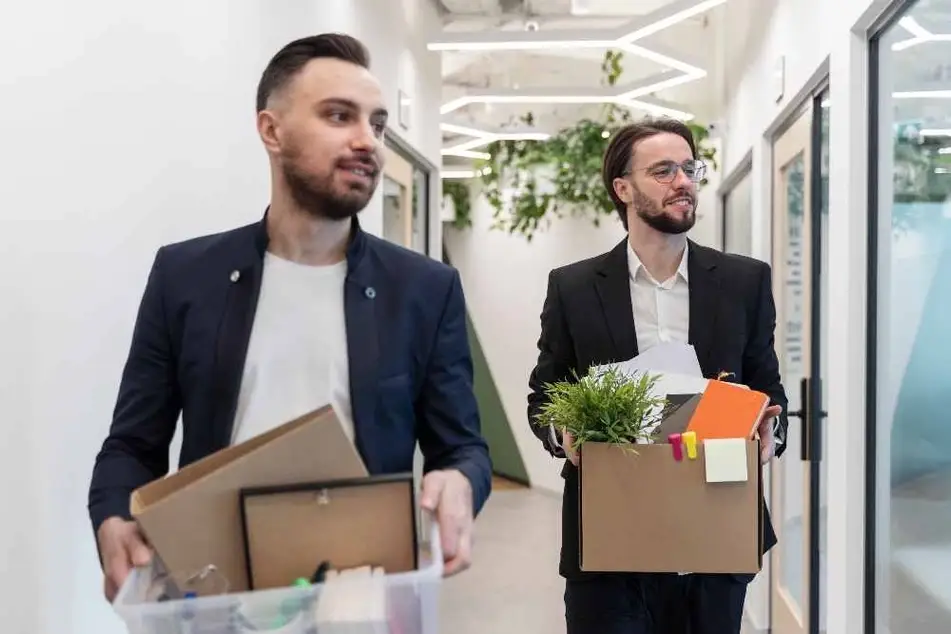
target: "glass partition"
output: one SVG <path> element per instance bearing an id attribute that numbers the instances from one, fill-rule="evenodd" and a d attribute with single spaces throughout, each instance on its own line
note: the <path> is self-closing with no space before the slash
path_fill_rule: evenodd
<path id="1" fill-rule="evenodd" d="M 951 106 L 951 0 L 922 0 L 912 3 L 872 40 L 872 79 L 871 250 L 869 384 L 870 414 L 871 540 L 875 561 L 869 561 L 875 632 L 927 634 L 951 632 L 951 364 Z"/>
<path id="2" fill-rule="evenodd" d="M 751 175 L 748 171 L 723 198 L 723 239 L 722 243 L 724 252 L 739 254 L 748 256 L 752 256 L 752 213 L 753 205 Z"/>

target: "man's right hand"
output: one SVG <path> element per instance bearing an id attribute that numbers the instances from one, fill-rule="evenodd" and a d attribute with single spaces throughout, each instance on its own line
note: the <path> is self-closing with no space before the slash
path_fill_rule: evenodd
<path id="1" fill-rule="evenodd" d="M 576 451 L 573 450 L 572 446 L 574 443 L 574 438 L 569 432 L 565 431 L 562 434 L 562 448 L 567 458 L 573 465 L 578 466 L 579 462 L 579 457 Z"/>
<path id="2" fill-rule="evenodd" d="M 146 565 L 150 562 L 152 554 L 135 522 L 118 517 L 107 518 L 100 526 L 97 537 L 103 564 L 104 578 L 104 591 L 108 602 L 112 602 L 133 567 Z"/>

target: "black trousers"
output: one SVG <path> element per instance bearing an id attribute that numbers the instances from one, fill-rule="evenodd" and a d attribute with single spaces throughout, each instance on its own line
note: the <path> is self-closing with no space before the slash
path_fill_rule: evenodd
<path id="1" fill-rule="evenodd" d="M 700 574 L 694 575 L 638 574 L 607 574 L 587 575 L 566 580 L 565 599 L 567 634 L 740 634 L 748 579 L 741 576 Z"/>

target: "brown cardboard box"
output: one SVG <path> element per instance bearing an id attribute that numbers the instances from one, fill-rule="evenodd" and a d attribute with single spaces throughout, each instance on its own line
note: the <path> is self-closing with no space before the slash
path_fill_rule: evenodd
<path id="1" fill-rule="evenodd" d="M 745 471 L 745 481 L 708 481 L 706 443 L 697 446 L 696 459 L 689 459 L 685 451 L 681 461 L 675 460 L 670 444 L 651 444 L 628 447 L 599 443 L 586 443 L 581 447 L 580 490 L 580 566 L 583 571 L 632 572 L 757 573 L 762 565 L 763 518 L 761 514 L 762 477 L 758 440 L 738 441 L 745 446 L 745 470 L 742 463 L 743 446 L 739 447 L 739 463 L 731 465 Z"/>
<path id="2" fill-rule="evenodd" d="M 290 484 L 300 482 L 366 477 L 367 471 L 360 457 L 331 408 L 327 406 L 240 444 L 223 449 L 168 476 L 144 486 L 134 492 L 131 501 L 131 510 L 165 570 L 174 575 L 191 574 L 213 564 L 227 580 L 230 592 L 248 590 L 240 512 L 239 490 L 246 487 Z"/>

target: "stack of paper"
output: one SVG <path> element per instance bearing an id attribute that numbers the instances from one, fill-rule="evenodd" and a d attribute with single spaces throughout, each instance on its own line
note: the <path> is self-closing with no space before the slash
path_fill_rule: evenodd
<path id="1" fill-rule="evenodd" d="M 703 394 L 709 382 L 703 375 L 695 350 L 692 345 L 678 342 L 667 342 L 655 346 L 627 361 L 599 366 L 598 370 L 604 371 L 610 368 L 616 368 L 627 375 L 637 375 L 648 374 L 657 377 L 653 392 L 654 397 L 666 398 L 672 395 L 686 395 Z M 646 431 L 657 432 L 657 425 Z M 640 443 L 650 443 L 647 439 Z"/>
<path id="2" fill-rule="evenodd" d="M 386 579 L 382 568 L 366 566 L 342 571 L 329 571 L 317 598 L 315 622 L 320 634 L 389 634 L 387 615 Z"/>

